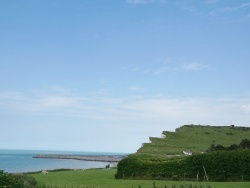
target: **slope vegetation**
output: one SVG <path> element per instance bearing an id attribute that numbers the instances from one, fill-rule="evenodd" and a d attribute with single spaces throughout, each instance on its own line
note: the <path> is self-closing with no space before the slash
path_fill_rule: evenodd
<path id="1" fill-rule="evenodd" d="M 117 166 L 117 172 L 115 176 L 118 179 L 151 179 L 174 180 L 179 180 L 208 181 L 208 179 L 211 181 L 250 181 L 250 144 L 249 140 L 250 136 L 250 127 L 221 126 L 211 126 L 189 125 L 185 125 L 176 129 L 176 132 L 170 132 L 164 131 L 161 138 L 150 137 L 150 143 L 146 143 L 134 154 L 132 154 L 120 161 Z M 190 156 L 184 156 L 183 151 L 194 154 Z"/>
<path id="2" fill-rule="evenodd" d="M 192 151 L 193 154 L 196 154 L 204 152 L 212 145 L 210 144 L 218 145 L 229 146 L 233 144 L 238 144 L 244 139 L 250 139 L 250 127 L 238 127 L 233 125 L 229 126 L 225 126 L 193 125 L 185 125 L 176 129 L 175 132 L 163 131 L 162 138 L 150 137 L 150 143 L 144 143 L 140 149 L 138 149 L 137 154 L 155 154 L 178 155 L 182 155 L 184 151 L 188 151 L 186 150 Z"/>

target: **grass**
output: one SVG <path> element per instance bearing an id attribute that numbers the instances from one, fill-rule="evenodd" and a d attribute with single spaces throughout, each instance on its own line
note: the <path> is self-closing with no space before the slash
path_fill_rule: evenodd
<path id="1" fill-rule="evenodd" d="M 140 155 L 143 154 L 142 157 L 153 159 L 161 158 L 167 154 L 182 154 L 182 150 L 191 150 L 194 154 L 204 152 L 213 144 L 219 144 L 227 147 L 233 144 L 239 144 L 242 139 L 250 138 L 250 128 L 245 127 L 223 126 L 210 126 L 190 125 L 186 125 L 176 129 L 176 132 L 172 132 L 164 131 L 165 138 L 158 138 L 150 137 L 151 143 L 145 143 L 136 153 Z M 150 188 L 155 187 L 160 188 L 169 187 L 174 187 L 174 185 L 178 188 L 182 185 L 190 185 L 200 187 L 206 187 L 206 182 L 197 182 L 170 181 L 148 180 L 129 180 L 113 179 L 117 169 L 93 169 L 89 170 L 52 171 L 45 175 L 40 173 L 31 174 L 37 181 L 41 185 L 63 188 L 140 188 Z M 221 188 L 250 188 L 250 182 L 209 182 L 210 187 Z"/>
<path id="2" fill-rule="evenodd" d="M 165 186 L 172 187 L 174 184 L 178 188 L 182 185 L 186 184 L 187 185 L 192 184 L 193 186 L 197 185 L 197 187 L 206 187 L 206 182 L 194 182 L 172 181 L 165 181 L 143 180 L 120 180 L 114 179 L 114 174 L 116 173 L 116 169 L 112 169 L 108 170 L 104 169 L 91 169 L 86 171 L 81 170 L 59 171 L 49 172 L 49 174 L 43 174 L 39 173 L 31 174 L 37 181 L 41 185 L 58 187 L 67 188 L 122 188 L 152 188 L 155 182 L 156 187 L 160 188 Z M 210 187 L 221 188 L 250 188 L 250 182 L 209 182 Z"/>
<path id="3" fill-rule="evenodd" d="M 186 125 L 179 128 L 174 132 L 165 131 L 161 134 L 165 135 L 165 138 L 160 138 L 150 137 L 150 143 L 146 143 L 139 149 L 138 149 L 137 153 L 160 154 L 182 154 L 182 150 L 190 150 L 194 153 L 198 153 L 205 152 L 211 145 L 211 144 L 227 146 L 227 147 L 233 144 L 239 144 L 243 139 L 250 138 L 250 127 L 222 126 L 210 126 L 190 125 Z"/>

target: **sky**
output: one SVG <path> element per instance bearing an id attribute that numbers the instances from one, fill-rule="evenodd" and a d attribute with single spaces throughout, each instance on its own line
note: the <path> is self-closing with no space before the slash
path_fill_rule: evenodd
<path id="1" fill-rule="evenodd" d="M 144 143 L 149 142 L 149 137 L 160 137 L 163 131 L 173 131 L 184 124 L 196 124 L 218 126 L 250 126 L 250 0 L 93 0 L 23 0 L 0 0 L 0 149 L 58 150 L 133 153 Z"/>

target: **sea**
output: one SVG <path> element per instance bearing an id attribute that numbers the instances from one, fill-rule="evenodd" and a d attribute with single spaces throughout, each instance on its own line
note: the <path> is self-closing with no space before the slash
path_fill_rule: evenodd
<path id="1" fill-rule="evenodd" d="M 12 150 L 0 149 L 0 170 L 5 171 L 3 172 L 14 173 L 35 172 L 44 170 L 67 169 L 83 169 L 100 168 L 104 168 L 110 163 L 108 162 L 86 161 L 77 160 L 71 159 L 56 159 L 36 158 L 32 157 L 38 154 L 54 154 L 77 155 L 88 155 L 92 156 L 115 155 L 115 156 L 120 155 L 125 155 L 120 153 L 97 152 L 84 152 L 62 151 L 55 151 L 33 150 Z"/>

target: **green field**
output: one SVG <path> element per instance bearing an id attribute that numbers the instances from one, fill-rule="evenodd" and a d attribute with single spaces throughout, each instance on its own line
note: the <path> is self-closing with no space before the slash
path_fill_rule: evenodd
<path id="1" fill-rule="evenodd" d="M 182 154 L 182 150 L 191 150 L 195 154 L 199 153 L 204 152 L 211 146 L 211 144 L 227 146 L 227 147 L 233 144 L 238 144 L 244 139 L 250 139 L 250 127 L 222 126 L 213 126 L 189 125 L 184 125 L 183 127 L 177 128 L 175 132 L 163 131 L 162 138 L 150 137 L 150 143 L 144 143 L 142 147 L 138 149 L 137 153 L 158 154 L 170 154 L 168 155 Z"/>
<path id="2" fill-rule="evenodd" d="M 116 169 L 108 169 L 110 170 L 102 169 L 93 169 L 89 170 L 79 170 L 61 171 L 49 172 L 49 174 L 40 174 L 42 173 L 31 174 L 37 181 L 41 185 L 43 184 L 47 186 L 51 186 L 65 188 L 124 188 L 152 188 L 154 181 L 157 188 L 164 188 L 165 185 L 170 188 L 174 185 L 178 188 L 182 185 L 187 184 L 197 185 L 197 187 L 206 187 L 206 182 L 194 182 L 172 181 L 165 181 L 143 180 L 120 180 L 114 179 L 114 174 L 116 173 Z M 250 182 L 209 182 L 209 186 L 217 188 L 250 188 Z"/>
<path id="3" fill-rule="evenodd" d="M 190 150 L 195 154 L 204 152 L 213 144 L 218 145 L 216 144 L 222 145 L 227 147 L 233 144 L 239 144 L 244 139 L 250 139 L 250 128 L 245 127 L 225 126 L 210 126 L 190 125 L 186 125 L 179 128 L 174 132 L 165 131 L 162 133 L 163 137 L 159 138 L 150 137 L 150 143 L 146 143 L 139 149 L 135 155 L 138 155 L 145 160 L 159 160 L 166 157 L 166 154 L 182 154 L 182 150 Z M 133 180 L 115 179 L 116 169 L 92 169 L 90 170 L 81 170 L 59 171 L 50 172 L 46 175 L 41 173 L 31 174 L 37 180 L 38 184 L 53 188 L 55 187 L 60 188 L 156 188 L 189 187 L 187 186 L 180 186 L 183 185 L 188 185 L 192 184 L 192 187 L 209 187 L 207 186 L 218 188 L 250 188 L 250 182 L 190 182 L 177 181 L 149 180 Z"/>

